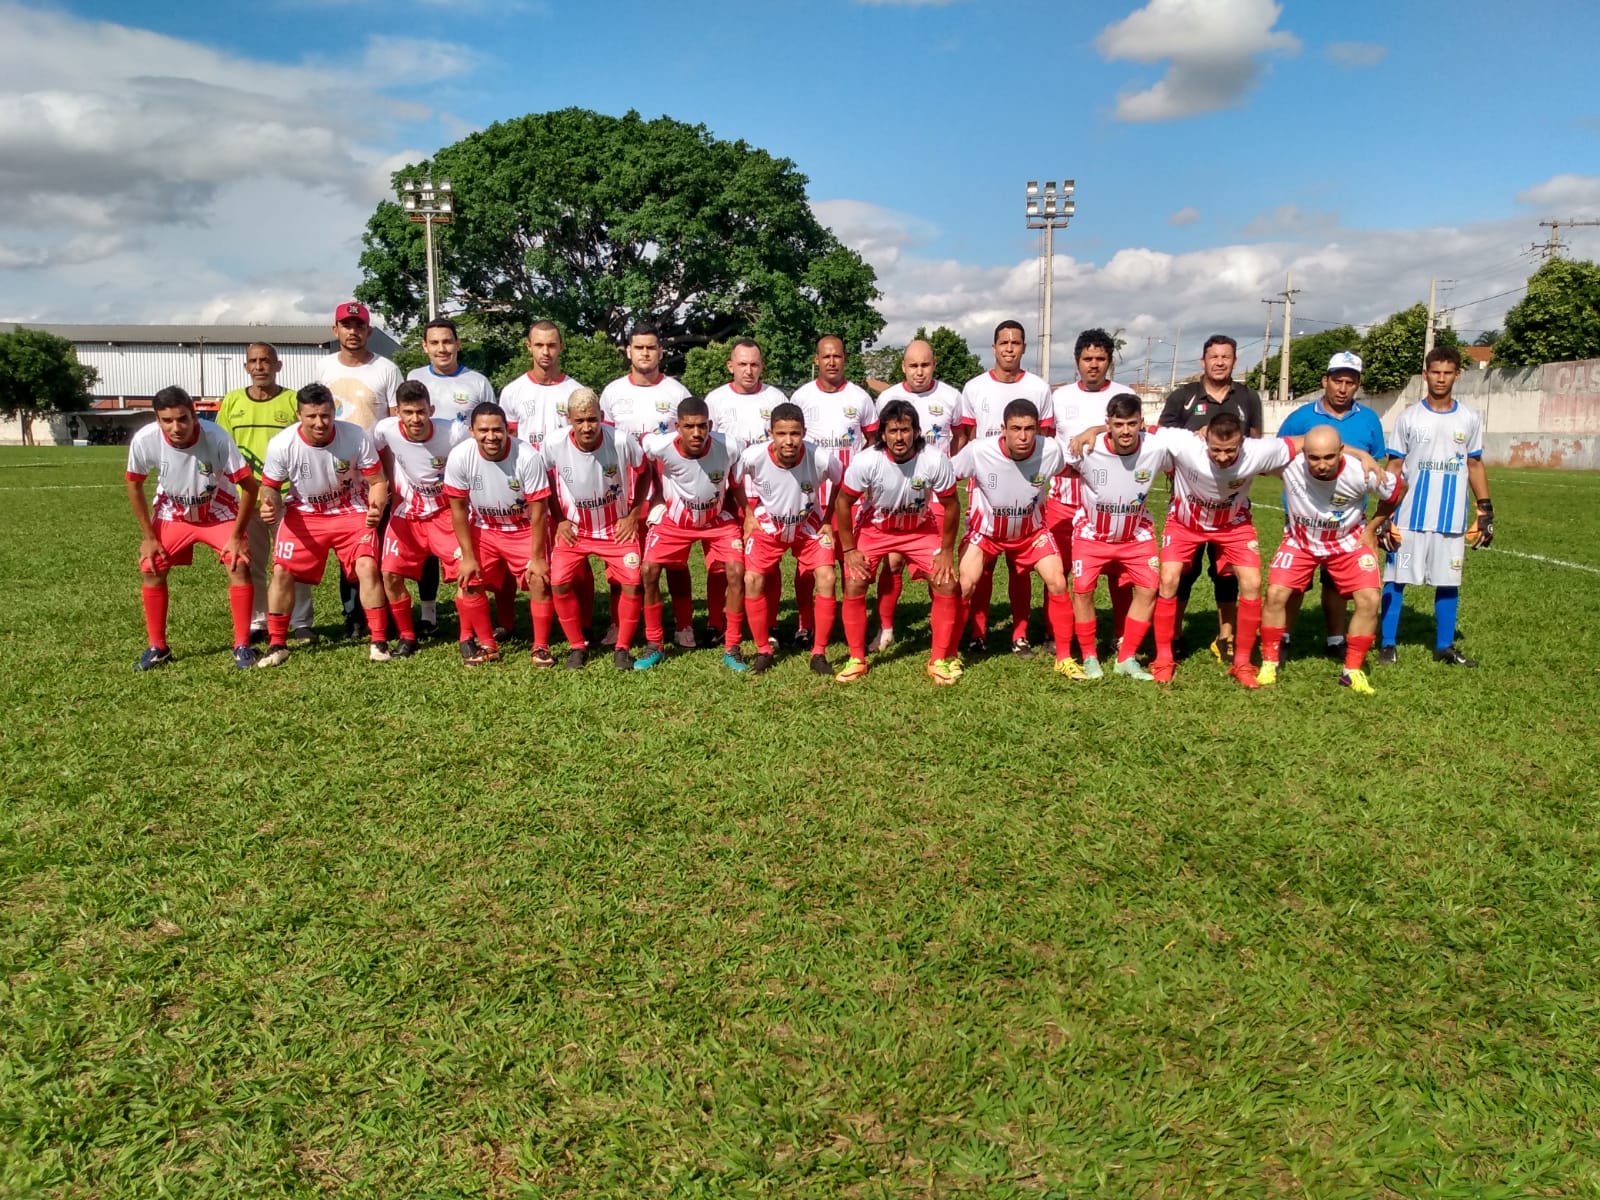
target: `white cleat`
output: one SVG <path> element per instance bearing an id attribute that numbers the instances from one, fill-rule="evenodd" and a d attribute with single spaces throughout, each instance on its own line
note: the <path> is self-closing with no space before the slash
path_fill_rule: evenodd
<path id="1" fill-rule="evenodd" d="M 692 629 L 679 629 L 674 634 L 673 641 L 677 647 L 688 650 L 697 649 L 697 641 L 695 633 Z"/>
<path id="2" fill-rule="evenodd" d="M 887 626 L 882 628 L 869 645 L 869 651 L 881 653 L 889 648 L 895 642 L 895 634 L 892 626 Z"/>
<path id="3" fill-rule="evenodd" d="M 392 656 L 386 644 L 374 642 L 370 643 L 369 658 L 371 662 L 391 662 Z"/>

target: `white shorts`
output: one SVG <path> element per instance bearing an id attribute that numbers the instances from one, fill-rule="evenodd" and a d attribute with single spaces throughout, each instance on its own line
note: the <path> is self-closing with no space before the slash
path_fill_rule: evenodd
<path id="1" fill-rule="evenodd" d="M 1406 585 L 1419 584 L 1438 587 L 1458 587 L 1461 581 L 1463 560 L 1466 547 L 1464 535 L 1448 535 L 1440 533 L 1404 531 L 1400 549 L 1387 555 L 1383 581 Z"/>

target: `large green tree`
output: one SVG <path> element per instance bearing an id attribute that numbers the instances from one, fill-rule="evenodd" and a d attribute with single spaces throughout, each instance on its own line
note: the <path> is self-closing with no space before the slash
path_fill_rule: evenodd
<path id="1" fill-rule="evenodd" d="M 499 122 L 395 173 L 395 183 L 420 175 L 451 179 L 458 215 L 457 223 L 436 231 L 442 304 L 522 331 L 534 319 L 551 318 L 578 337 L 600 332 L 618 345 L 635 321 L 652 320 L 661 328 L 670 368 L 692 347 L 749 335 L 761 341 L 772 378 L 804 377 L 818 335 L 837 333 L 851 350 L 871 344 L 882 326 L 874 270 L 818 221 L 807 200 L 805 179 L 792 162 L 746 144 L 715 139 L 703 126 L 629 113 L 620 119 L 574 108 Z M 382 312 L 390 327 L 403 333 L 426 312 L 423 232 L 394 201 L 383 201 L 367 224 L 358 296 Z"/>
<path id="2" fill-rule="evenodd" d="M 980 358 L 972 352 L 965 339 L 953 329 L 942 325 L 929 332 L 924 326 L 917 329 L 913 340 L 926 340 L 932 348 L 935 358 L 935 378 L 958 389 L 985 369 Z M 889 374 L 880 376 L 892 384 L 905 380 L 898 353 Z"/>
<path id="3" fill-rule="evenodd" d="M 1600 357 L 1600 264 L 1552 258 L 1529 277 L 1527 295 L 1506 313 L 1503 334 L 1494 342 L 1495 362 L 1509 366 L 1525 366 Z"/>
<path id="4" fill-rule="evenodd" d="M 1407 309 L 1396 312 L 1369 330 L 1360 347 L 1364 365 L 1362 387 L 1369 394 L 1392 392 L 1404 386 L 1411 376 L 1422 371 L 1428 316 L 1426 305 L 1419 303 Z M 1441 346 L 1461 346 L 1461 341 L 1451 329 L 1436 330 L 1435 344 Z"/>
<path id="5" fill-rule="evenodd" d="M 1297 397 L 1320 391 L 1322 376 L 1332 355 L 1347 350 L 1361 351 L 1363 340 L 1361 334 L 1352 326 L 1344 325 L 1295 338 L 1291 346 L 1290 377 L 1292 393 Z M 1280 377 L 1282 354 L 1281 350 L 1267 360 L 1267 385 L 1275 390 Z M 1261 365 L 1258 361 L 1246 374 L 1246 385 L 1257 390 L 1261 388 Z"/>
<path id="6" fill-rule="evenodd" d="M 98 371 L 79 362 L 72 341 L 41 330 L 20 327 L 0 334 L 0 415 L 10 418 L 20 414 L 30 417 L 52 412 L 67 413 L 86 411 L 93 406 L 92 386 L 98 381 Z"/>

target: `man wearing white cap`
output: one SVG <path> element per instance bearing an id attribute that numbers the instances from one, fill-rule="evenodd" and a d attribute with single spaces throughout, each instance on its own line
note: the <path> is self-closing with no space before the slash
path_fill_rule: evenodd
<path id="1" fill-rule="evenodd" d="M 1333 354 L 1322 378 L 1323 395 L 1295 409 L 1281 424 L 1278 433 L 1281 437 L 1303 436 L 1318 425 L 1329 425 L 1338 431 L 1343 444 L 1365 452 L 1381 462 L 1386 454 L 1385 435 L 1379 415 L 1356 399 L 1364 363 L 1358 354 L 1347 350 Z M 1347 618 L 1347 598 L 1342 596 L 1328 572 L 1323 569 L 1321 598 L 1326 628 L 1326 654 L 1339 661 L 1343 659 Z M 1293 631 L 1305 593 L 1298 591 L 1289 598 L 1286 627 Z"/>

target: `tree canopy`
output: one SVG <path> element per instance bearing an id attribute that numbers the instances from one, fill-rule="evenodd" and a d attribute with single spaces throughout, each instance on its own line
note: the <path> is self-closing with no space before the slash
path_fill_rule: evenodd
<path id="1" fill-rule="evenodd" d="M 1552 258 L 1529 277 L 1527 295 L 1506 313 L 1503 334 L 1494 343 L 1495 363 L 1514 367 L 1600 357 L 1600 266 L 1593 262 Z"/>
<path id="2" fill-rule="evenodd" d="M 1422 371 L 1428 319 L 1427 306 L 1419 303 L 1409 308 L 1396 312 L 1369 330 L 1360 347 L 1364 365 L 1362 387 L 1368 393 L 1394 392 L 1404 386 L 1412 376 Z M 1436 330 L 1434 342 L 1438 346 L 1459 346 L 1463 344 L 1453 330 L 1445 328 Z"/>
<path id="3" fill-rule="evenodd" d="M 93 406 L 92 386 L 98 381 L 98 372 L 78 361 L 73 342 L 41 330 L 20 328 L 0 334 L 0 415 L 10 418 L 22 413 L 31 415 L 52 412 L 68 413 L 86 411 Z"/>
<path id="4" fill-rule="evenodd" d="M 745 335 L 759 339 L 774 378 L 807 375 L 817 336 L 833 332 L 853 350 L 871 344 L 884 323 L 873 304 L 879 297 L 874 270 L 817 220 L 806 197 L 806 180 L 791 161 L 746 144 L 715 139 L 703 126 L 629 113 L 619 118 L 573 108 L 498 122 L 394 173 L 396 183 L 416 175 L 451 179 L 459 220 L 435 231 L 442 305 L 523 332 L 534 319 L 554 319 L 576 339 L 597 332 L 618 346 L 638 320 L 657 323 L 672 366 L 692 348 Z M 420 321 L 426 310 L 424 233 L 395 201 L 383 201 L 366 226 L 361 263 L 365 279 L 356 292 L 401 333 Z"/>
<path id="5" fill-rule="evenodd" d="M 1363 342 L 1361 334 L 1352 326 L 1345 325 L 1294 338 L 1291 349 L 1290 362 L 1291 389 L 1295 397 L 1321 391 L 1321 379 L 1332 354 L 1347 350 L 1361 351 Z M 1281 349 L 1267 360 L 1266 386 L 1275 390 L 1280 377 L 1282 354 Z M 1246 375 L 1247 387 L 1262 389 L 1261 365 L 1258 361 Z"/>

